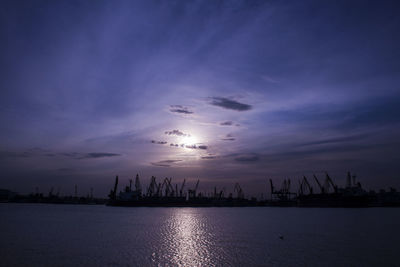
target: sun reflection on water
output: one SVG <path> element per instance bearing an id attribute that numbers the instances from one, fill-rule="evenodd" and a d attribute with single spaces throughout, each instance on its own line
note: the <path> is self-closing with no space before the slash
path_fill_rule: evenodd
<path id="1" fill-rule="evenodd" d="M 218 257 L 212 250 L 214 243 L 213 234 L 207 228 L 206 219 L 201 217 L 194 209 L 175 209 L 171 217 L 166 222 L 163 235 L 161 247 L 161 262 L 168 263 L 172 266 L 212 266 L 213 258 Z"/>

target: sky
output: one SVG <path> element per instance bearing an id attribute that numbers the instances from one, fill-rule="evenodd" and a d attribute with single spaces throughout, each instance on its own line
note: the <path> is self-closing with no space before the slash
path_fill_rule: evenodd
<path id="1" fill-rule="evenodd" d="M 162 1 L 2 1 L 0 8 L 0 187 L 24 193 L 33 192 L 36 186 L 46 193 L 53 186 L 65 194 L 71 194 L 76 183 L 80 194 L 87 194 L 92 186 L 96 196 L 105 196 L 113 186 L 115 174 L 124 185 L 138 173 L 145 187 L 153 174 L 160 180 L 172 176 L 174 184 L 186 179 L 189 188 L 200 178 L 200 190 L 211 190 L 216 186 L 233 192 L 234 183 L 239 182 L 246 194 L 260 195 L 269 192 L 268 179 L 273 179 L 277 185 L 289 177 L 296 186 L 298 179 L 315 174 L 322 179 L 327 171 L 338 185 L 344 185 L 347 171 L 354 173 L 366 189 L 400 187 L 400 33 L 399 4 L 394 1 Z"/>

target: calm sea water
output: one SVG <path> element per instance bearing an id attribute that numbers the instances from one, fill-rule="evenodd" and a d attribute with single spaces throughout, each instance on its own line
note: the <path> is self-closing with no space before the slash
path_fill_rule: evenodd
<path id="1" fill-rule="evenodd" d="M 0 204 L 0 266 L 7 266 L 400 266 L 400 209 L 392 208 L 340 209 L 272 208 L 124 208 L 100 206 L 56 205 L 34 204 Z"/>

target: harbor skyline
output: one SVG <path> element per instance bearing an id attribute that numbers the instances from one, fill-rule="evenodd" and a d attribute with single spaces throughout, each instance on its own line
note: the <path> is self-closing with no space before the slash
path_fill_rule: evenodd
<path id="1" fill-rule="evenodd" d="M 95 2 L 4 1 L 1 6 L 0 38 L 4 40 L 0 55 L 0 68 L 2 73 L 0 97 L 0 187 L 27 193 L 38 187 L 47 192 L 50 187 L 61 187 L 66 194 L 71 194 L 76 183 L 85 192 L 94 186 L 96 194 L 106 197 L 117 174 L 124 185 L 138 173 L 146 184 L 152 175 L 161 179 L 171 177 L 179 183 L 185 179 L 193 183 L 200 178 L 203 190 L 233 185 L 237 182 L 251 194 L 266 193 L 270 177 L 279 184 L 285 179 L 299 180 L 304 176 L 328 172 L 337 184 L 344 184 L 348 170 L 355 173 L 365 188 L 377 189 L 392 186 L 400 189 L 400 143 L 398 139 L 400 132 L 400 73 L 398 4 L 394 1 L 371 2 L 357 1 L 320 2 L 316 1 L 288 2 L 282 1 L 195 1 Z"/>

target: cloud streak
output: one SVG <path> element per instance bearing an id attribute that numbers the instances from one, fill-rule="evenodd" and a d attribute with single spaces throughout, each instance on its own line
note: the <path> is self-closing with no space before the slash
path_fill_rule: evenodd
<path id="1" fill-rule="evenodd" d="M 195 113 L 192 111 L 188 109 L 190 108 L 180 105 L 170 105 L 170 107 L 169 111 L 173 113 L 183 114 L 185 115 L 189 115 Z"/>
<path id="2" fill-rule="evenodd" d="M 224 121 L 226 122 L 222 122 L 218 125 L 225 126 L 231 126 L 235 123 L 232 121 Z"/>
<path id="3" fill-rule="evenodd" d="M 226 137 L 225 137 L 220 140 L 227 141 L 232 141 L 236 140 L 233 136 L 232 134 L 227 134 Z"/>
<path id="4" fill-rule="evenodd" d="M 366 134 L 360 134 L 356 135 L 341 137 L 325 139 L 320 140 L 316 141 L 299 144 L 296 146 L 306 146 L 321 145 L 330 144 L 347 142 L 360 141 L 368 137 L 370 135 Z"/>
<path id="5" fill-rule="evenodd" d="M 160 144 L 163 145 L 168 143 L 165 141 L 160 141 L 152 140 L 151 143 L 156 144 Z"/>
<path id="6" fill-rule="evenodd" d="M 190 137 L 190 134 L 184 133 L 178 130 L 174 130 L 170 131 L 165 131 L 164 133 L 167 135 L 173 135 L 177 136 Z"/>
<path id="7" fill-rule="evenodd" d="M 163 161 L 153 162 L 152 161 L 151 165 L 159 167 L 170 167 L 172 164 L 183 161 L 181 160 L 161 160 Z"/>
<path id="8" fill-rule="evenodd" d="M 255 162 L 259 160 L 259 156 L 257 154 L 251 153 L 249 154 L 243 154 L 237 155 L 234 159 L 235 161 L 240 162 L 245 162 L 243 163 L 250 162 Z"/>
<path id="9" fill-rule="evenodd" d="M 212 97 L 211 100 L 210 104 L 216 106 L 226 109 L 238 111 L 247 111 L 253 108 L 252 107 L 252 106 L 248 104 L 241 103 L 237 101 L 228 98 L 220 97 Z"/>
<path id="10" fill-rule="evenodd" d="M 73 158 L 80 159 L 92 159 L 105 158 L 121 156 L 121 154 L 114 153 L 100 152 L 82 153 L 78 153 L 74 152 L 76 153 L 70 153 L 69 156 Z M 65 153 L 64 155 L 66 155 Z"/>

